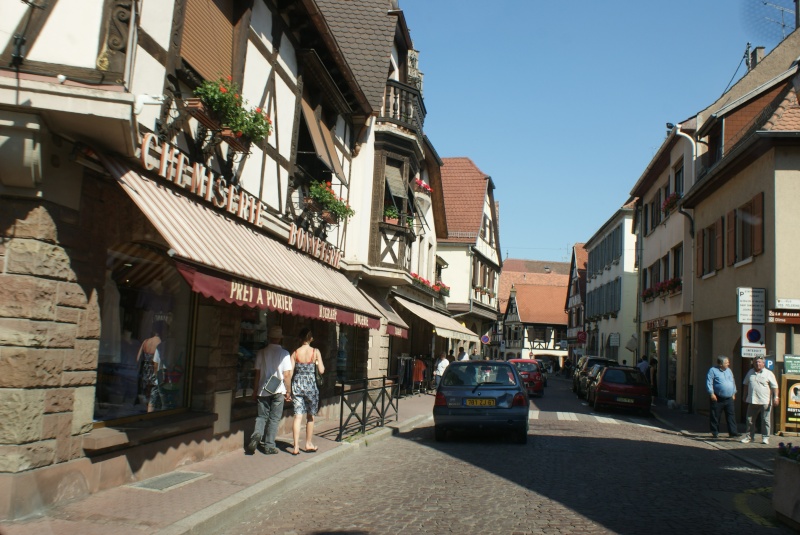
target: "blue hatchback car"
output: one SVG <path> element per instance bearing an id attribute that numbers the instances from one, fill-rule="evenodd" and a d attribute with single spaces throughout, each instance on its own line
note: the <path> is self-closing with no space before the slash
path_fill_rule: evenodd
<path id="1" fill-rule="evenodd" d="M 433 412 L 435 428 L 435 440 L 444 441 L 449 430 L 474 431 L 488 430 L 513 433 L 517 441 L 523 444 L 527 442 L 529 423 L 529 401 L 527 391 L 515 366 L 510 363 L 502 361 L 456 361 L 447 367 L 437 391 Z"/>

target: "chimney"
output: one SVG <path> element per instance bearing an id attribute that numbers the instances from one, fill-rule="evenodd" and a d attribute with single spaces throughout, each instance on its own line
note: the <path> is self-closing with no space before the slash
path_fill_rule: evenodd
<path id="1" fill-rule="evenodd" d="M 750 70 L 754 69 L 764 58 L 764 52 L 765 48 L 762 46 L 758 46 L 751 52 L 750 57 Z"/>

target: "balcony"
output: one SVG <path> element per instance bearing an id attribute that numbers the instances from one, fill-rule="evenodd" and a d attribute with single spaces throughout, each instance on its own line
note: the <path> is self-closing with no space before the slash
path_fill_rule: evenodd
<path id="1" fill-rule="evenodd" d="M 423 127 L 426 111 L 422 97 L 418 89 L 394 80 L 388 80 L 384 95 L 383 107 L 378 118 L 378 122 L 391 123 L 413 134 L 421 141 L 423 133 Z"/>

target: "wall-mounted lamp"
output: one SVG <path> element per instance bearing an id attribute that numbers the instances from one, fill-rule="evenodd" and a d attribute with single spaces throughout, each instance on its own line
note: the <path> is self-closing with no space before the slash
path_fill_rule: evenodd
<path id="1" fill-rule="evenodd" d="M 136 96 L 134 106 L 134 114 L 138 115 L 142 113 L 144 105 L 158 105 L 164 102 L 166 99 L 165 95 L 153 95 L 141 94 Z"/>

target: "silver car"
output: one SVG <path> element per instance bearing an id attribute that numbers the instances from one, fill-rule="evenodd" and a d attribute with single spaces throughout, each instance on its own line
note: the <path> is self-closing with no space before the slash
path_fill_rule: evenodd
<path id="1" fill-rule="evenodd" d="M 477 431 L 484 430 L 507 432 L 513 433 L 519 443 L 523 444 L 527 443 L 529 424 L 529 402 L 527 392 L 515 366 L 507 362 L 497 361 L 456 361 L 447 367 L 437 391 L 433 412 L 435 427 L 435 440 L 444 441 L 449 430 Z"/>

